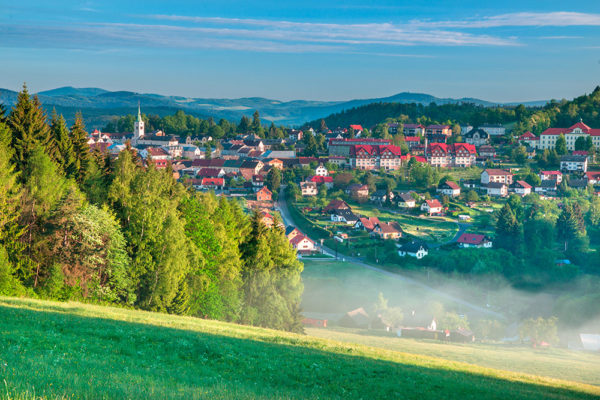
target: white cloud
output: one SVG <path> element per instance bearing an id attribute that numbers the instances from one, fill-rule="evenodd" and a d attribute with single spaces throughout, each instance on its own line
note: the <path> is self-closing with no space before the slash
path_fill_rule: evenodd
<path id="1" fill-rule="evenodd" d="M 169 15 L 148 15 L 147 18 L 175 22 L 188 22 L 213 26 L 220 26 L 220 28 L 196 28 L 200 29 L 215 29 L 214 33 L 235 33 L 271 39 L 284 40 L 312 41 L 334 43 L 355 44 L 380 44 L 398 46 L 431 45 L 452 46 L 513 46 L 519 44 L 512 38 L 504 38 L 487 35 L 476 35 L 469 33 L 447 30 L 441 30 L 431 26 L 420 28 L 410 24 L 406 25 L 400 25 L 389 23 L 343 24 L 303 22 L 297 22 L 278 20 L 250 19 Z"/>
<path id="2" fill-rule="evenodd" d="M 425 21 L 419 20 L 411 21 L 411 25 L 416 26 L 426 26 L 442 28 L 490 28 L 499 27 L 522 26 L 540 27 L 545 26 L 565 27 L 566 26 L 600 26 L 600 14 L 573 12 L 562 12 L 552 12 L 542 13 L 528 12 L 510 13 L 493 16 L 486 16 L 461 20 L 450 21 Z"/>

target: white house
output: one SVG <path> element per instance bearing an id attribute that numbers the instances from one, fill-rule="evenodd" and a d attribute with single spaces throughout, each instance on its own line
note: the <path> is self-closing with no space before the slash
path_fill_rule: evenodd
<path id="1" fill-rule="evenodd" d="M 182 156 L 183 158 L 192 159 L 196 159 L 201 158 L 204 156 L 204 152 L 194 145 L 183 145 L 182 148 Z"/>
<path id="2" fill-rule="evenodd" d="M 400 193 L 396 196 L 398 207 L 403 208 L 412 208 L 416 207 L 416 202 L 414 198 L 412 197 L 410 193 Z"/>
<path id="3" fill-rule="evenodd" d="M 328 176 L 328 170 L 322 165 L 324 164 L 319 164 L 315 170 L 315 175 L 318 176 Z"/>
<path id="4" fill-rule="evenodd" d="M 302 196 L 316 196 L 318 192 L 317 185 L 316 183 L 312 182 L 301 182 L 300 185 Z"/>
<path id="5" fill-rule="evenodd" d="M 347 209 L 339 209 L 341 210 L 337 210 L 331 214 L 331 221 L 344 223 L 350 225 L 355 225 L 356 223 L 359 219 L 351 210 Z"/>
<path id="6" fill-rule="evenodd" d="M 489 143 L 489 134 L 484 130 L 479 128 L 477 129 L 473 129 L 466 133 L 461 133 L 466 143 L 474 145 L 478 147 L 485 144 Z"/>
<path id="7" fill-rule="evenodd" d="M 425 200 L 425 202 L 421 205 L 421 209 L 422 211 L 426 211 L 429 215 L 440 214 L 442 211 L 442 204 L 437 199 L 434 199 L 430 200 Z"/>
<path id="8" fill-rule="evenodd" d="M 450 197 L 455 197 L 459 196 L 461 192 L 461 188 L 460 187 L 457 183 L 450 181 L 446 181 L 438 186 L 437 191 L 437 192 Z"/>
<path id="9" fill-rule="evenodd" d="M 296 249 L 300 253 L 311 253 L 317 250 L 316 249 L 315 242 L 303 234 L 298 234 L 300 235 L 293 236 L 289 243 Z"/>
<path id="10" fill-rule="evenodd" d="M 481 174 L 480 181 L 482 185 L 487 185 L 492 182 L 499 182 L 504 183 L 508 185 L 512 184 L 514 175 L 511 172 L 500 169 L 485 169 Z"/>
<path id="11" fill-rule="evenodd" d="M 540 171 L 539 176 L 542 181 L 547 180 L 553 180 L 557 183 L 561 183 L 562 181 L 562 173 L 559 171 Z"/>
<path id="12" fill-rule="evenodd" d="M 508 187 L 505 183 L 499 182 L 491 182 L 486 187 L 488 196 L 505 197 L 508 195 Z"/>
<path id="13" fill-rule="evenodd" d="M 398 252 L 399 256 L 403 257 L 408 256 L 414 257 L 418 259 L 422 259 L 424 257 L 428 255 L 428 247 L 426 243 L 413 241 L 405 244 L 398 245 L 399 250 Z"/>
<path id="14" fill-rule="evenodd" d="M 513 188 L 514 192 L 519 195 L 521 196 L 525 196 L 531 193 L 532 189 L 532 186 L 526 182 L 521 180 L 514 182 Z"/>
<path id="15" fill-rule="evenodd" d="M 480 126 L 480 128 L 486 132 L 491 136 L 500 136 L 505 135 L 506 131 L 506 129 L 500 124 L 485 124 Z"/>
<path id="16" fill-rule="evenodd" d="M 576 171 L 583 172 L 587 172 L 588 162 L 588 157 L 584 155 L 565 155 L 561 157 L 560 164 L 560 169 L 563 171 L 567 171 L 572 172 Z"/>

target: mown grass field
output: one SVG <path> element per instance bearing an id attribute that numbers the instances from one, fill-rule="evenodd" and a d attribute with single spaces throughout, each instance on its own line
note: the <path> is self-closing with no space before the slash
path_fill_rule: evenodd
<path id="1" fill-rule="evenodd" d="M 369 336 L 368 332 L 343 328 L 327 329 L 307 328 L 306 333 L 312 336 L 352 343 L 362 344 L 407 353 L 424 355 L 488 367 L 518 372 L 534 374 L 552 378 L 565 379 L 600 386 L 600 353 L 567 350 L 562 348 L 536 349 L 526 346 L 520 346 L 496 344 L 468 344 L 446 343 L 430 340 L 419 340 L 386 336 L 385 332 L 384 334 Z"/>
<path id="2" fill-rule="evenodd" d="M 65 398 L 112 399 L 119 398 L 150 399 L 156 398 L 260 399 L 363 398 L 465 399 L 508 398 L 531 399 L 590 399 L 600 397 L 600 388 L 584 384 L 492 369 L 429 357 L 322 339 L 212 321 L 74 303 L 60 303 L 31 300 L 0 298 L 0 376 L 5 386 L 0 392 L 1 398 Z"/>

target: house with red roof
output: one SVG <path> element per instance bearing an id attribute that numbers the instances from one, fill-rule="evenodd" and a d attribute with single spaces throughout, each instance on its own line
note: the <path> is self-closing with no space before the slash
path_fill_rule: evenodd
<path id="1" fill-rule="evenodd" d="M 532 191 L 532 186 L 526 182 L 521 180 L 517 180 L 511 187 L 515 194 L 522 196 L 522 197 L 527 195 L 531 193 Z"/>
<path id="2" fill-rule="evenodd" d="M 404 139 L 404 140 L 406 144 L 409 149 L 412 149 L 417 146 L 421 144 L 420 143 L 421 138 L 417 136 L 406 136 Z"/>
<path id="3" fill-rule="evenodd" d="M 595 129 L 591 128 L 580 120 L 581 121 L 568 128 L 549 128 L 540 134 L 540 140 L 539 149 L 554 149 L 556 145 L 556 141 L 560 134 L 564 134 L 567 144 L 567 149 L 571 151 L 575 151 L 575 142 L 580 137 L 585 137 L 583 138 L 591 137 L 594 147 L 600 148 L 600 129 Z"/>
<path id="4" fill-rule="evenodd" d="M 399 146 L 391 145 L 355 145 L 351 147 L 350 156 L 350 163 L 353 168 L 364 170 L 384 169 L 385 170 L 396 170 L 400 168 L 401 164 L 401 149 Z"/>
<path id="5" fill-rule="evenodd" d="M 431 200 L 425 200 L 425 202 L 421 204 L 421 209 L 422 211 L 426 211 L 430 216 L 433 215 L 438 215 L 442 213 L 442 209 L 443 207 L 441 203 L 437 199 L 433 199 Z"/>
<path id="6" fill-rule="evenodd" d="M 316 244 L 313 240 L 302 234 L 300 234 L 292 237 L 289 241 L 293 248 L 299 253 L 304 254 L 308 254 L 312 253 L 316 251 Z"/>
<path id="7" fill-rule="evenodd" d="M 522 144 L 530 147 L 535 149 L 539 148 L 540 140 L 540 138 L 536 136 L 532 133 L 528 131 L 523 134 L 523 135 L 519 136 L 518 141 Z"/>
<path id="8" fill-rule="evenodd" d="M 472 144 L 462 143 L 447 144 L 445 143 L 432 143 L 428 145 L 426 152 L 427 162 L 433 166 L 442 167 L 470 167 L 475 163 L 477 155 L 476 147 Z"/>
<path id="9" fill-rule="evenodd" d="M 554 170 L 555 171 L 540 171 L 539 176 L 542 181 L 547 180 L 554 180 L 557 184 L 562 182 L 563 175 L 562 172 Z"/>
<path id="10" fill-rule="evenodd" d="M 224 179 L 222 178 L 215 178 L 205 177 L 201 179 L 201 183 L 200 188 L 206 190 L 222 190 L 224 187 Z"/>
<path id="11" fill-rule="evenodd" d="M 396 221 L 392 221 L 388 223 L 384 222 L 380 222 L 375 225 L 372 231 L 372 234 L 380 237 L 380 238 L 385 240 L 390 239 L 395 240 L 399 239 L 402 235 L 401 229 L 399 225 Z"/>
<path id="12" fill-rule="evenodd" d="M 484 235 L 480 234 L 467 233 L 463 233 L 457 241 L 459 247 L 466 248 L 472 247 L 479 248 L 492 248 L 492 241 Z"/>
<path id="13" fill-rule="evenodd" d="M 363 229 L 368 232 L 372 232 L 376 225 L 380 223 L 379 219 L 376 217 L 360 217 L 359 220 L 354 226 L 355 229 Z"/>
<path id="14" fill-rule="evenodd" d="M 355 134 L 360 134 L 364 130 L 362 126 L 363 125 L 356 124 L 352 124 L 348 127 L 353 130 L 354 130 Z"/>
<path id="15" fill-rule="evenodd" d="M 511 172 L 505 170 L 499 169 L 487 169 L 482 172 L 480 177 L 480 181 L 483 186 L 487 186 L 491 183 L 504 183 L 508 185 L 512 184 L 514 176 Z"/>
<path id="16" fill-rule="evenodd" d="M 272 192 L 265 186 L 264 185 L 261 189 L 256 192 L 256 200 L 259 201 L 272 201 Z"/>
<path id="17" fill-rule="evenodd" d="M 443 135 L 447 137 L 451 136 L 452 134 L 452 130 L 450 126 L 448 125 L 441 125 L 431 124 L 433 125 L 428 125 L 425 130 L 425 134 L 429 136 L 432 135 Z"/>
<path id="18" fill-rule="evenodd" d="M 333 211 L 342 210 L 350 210 L 350 206 L 344 201 L 339 199 L 334 199 L 330 201 L 330 203 L 322 210 L 324 213 L 328 213 Z"/>
<path id="19" fill-rule="evenodd" d="M 447 181 L 438 185 L 437 192 L 450 197 L 455 197 L 459 196 L 461 192 L 461 188 L 460 187 L 457 183 L 451 181 Z"/>
<path id="20" fill-rule="evenodd" d="M 317 184 L 318 185 L 324 184 L 328 189 L 333 187 L 333 177 L 329 176 L 318 176 L 316 175 L 309 178 L 308 179 L 309 182 L 312 182 Z"/>
<path id="21" fill-rule="evenodd" d="M 426 127 L 420 124 L 404 124 L 403 129 L 403 133 L 405 137 L 424 136 Z"/>
<path id="22" fill-rule="evenodd" d="M 589 184 L 595 185 L 599 183 L 600 183 L 600 171 L 589 171 L 585 173 L 585 175 L 587 179 Z"/>

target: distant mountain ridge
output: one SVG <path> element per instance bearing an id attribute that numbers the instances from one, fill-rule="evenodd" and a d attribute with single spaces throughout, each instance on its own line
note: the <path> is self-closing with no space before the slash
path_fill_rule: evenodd
<path id="1" fill-rule="evenodd" d="M 428 94 L 404 92 L 388 97 L 369 99 L 358 99 L 346 101 L 318 101 L 304 100 L 282 101 L 256 97 L 232 99 L 196 98 L 139 93 L 127 91 L 110 91 L 99 88 L 76 88 L 68 86 L 40 92 L 38 94 L 41 102 L 49 112 L 54 107 L 71 122 L 76 112 L 81 110 L 89 128 L 103 127 L 112 117 L 137 112 L 138 102 L 142 107 L 142 111 L 147 114 L 169 115 L 180 109 L 190 114 L 205 118 L 211 116 L 216 119 L 222 118 L 237 121 L 244 115 L 250 115 L 257 109 L 261 115 L 262 120 L 290 126 L 299 126 L 309 121 L 325 117 L 331 114 L 363 105 L 374 103 L 418 103 L 425 104 L 472 103 L 484 106 L 503 105 L 514 105 L 522 103 L 496 103 L 473 98 L 439 98 Z M 16 101 L 18 92 L 0 88 L 0 102 L 11 107 Z M 522 102 L 526 106 L 543 106 L 547 101 Z"/>

